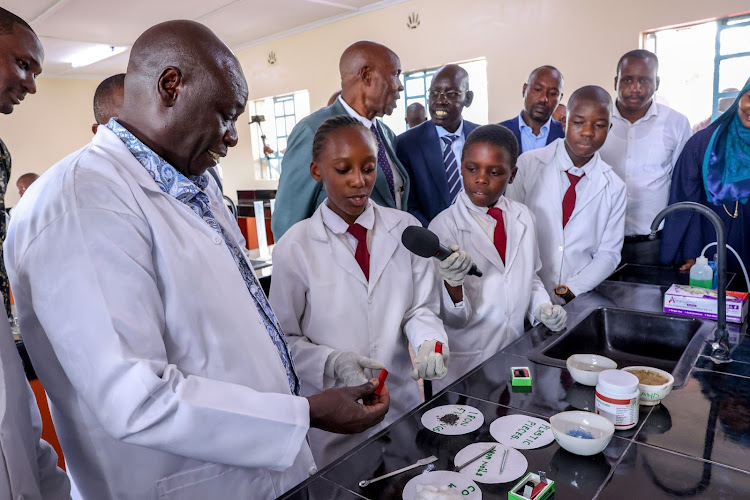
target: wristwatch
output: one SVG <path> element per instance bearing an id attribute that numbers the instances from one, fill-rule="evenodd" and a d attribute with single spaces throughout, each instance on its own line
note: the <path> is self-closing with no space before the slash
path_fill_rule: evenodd
<path id="1" fill-rule="evenodd" d="M 563 299 L 567 303 L 568 303 L 575 298 L 575 295 L 571 292 L 567 286 L 563 285 L 558 285 L 554 290 L 555 294 L 559 297 Z"/>

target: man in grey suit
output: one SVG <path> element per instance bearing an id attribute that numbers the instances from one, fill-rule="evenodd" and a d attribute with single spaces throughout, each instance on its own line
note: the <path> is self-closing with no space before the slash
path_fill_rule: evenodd
<path id="1" fill-rule="evenodd" d="M 309 170 L 312 159 L 312 141 L 317 128 L 327 119 L 339 115 L 349 115 L 359 120 L 374 133 L 378 142 L 378 173 L 371 199 L 379 205 L 406 210 L 410 181 L 406 171 L 395 154 L 396 135 L 377 117 L 392 114 L 403 88 L 399 78 L 401 72 L 399 56 L 385 46 L 371 41 L 358 41 L 347 48 L 342 55 L 339 64 L 342 86 L 341 94 L 332 105 L 322 108 L 300 121 L 291 132 L 281 167 L 281 173 L 272 222 L 272 229 L 276 242 L 294 224 L 311 216 L 320 203 L 326 198 L 325 188 L 311 177 Z"/>

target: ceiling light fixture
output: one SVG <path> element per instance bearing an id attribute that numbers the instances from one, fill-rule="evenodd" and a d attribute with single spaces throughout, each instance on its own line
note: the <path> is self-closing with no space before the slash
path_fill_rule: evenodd
<path id="1" fill-rule="evenodd" d="M 328 0 L 306 0 L 306 2 L 319 4 L 337 8 L 351 11 L 355 11 L 359 10 L 358 8 L 350 5 L 343 4 L 339 2 L 336 2 Z"/>
<path id="2" fill-rule="evenodd" d="M 129 47 L 125 46 L 113 46 L 101 44 L 95 44 L 72 55 L 66 62 L 69 62 L 73 68 L 84 67 L 108 58 L 123 52 Z"/>

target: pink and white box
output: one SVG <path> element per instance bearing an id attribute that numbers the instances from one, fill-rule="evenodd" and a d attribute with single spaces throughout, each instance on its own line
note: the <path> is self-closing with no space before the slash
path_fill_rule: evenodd
<path id="1" fill-rule="evenodd" d="M 673 284 L 664 295 L 664 312 L 678 315 L 715 320 L 717 319 L 717 291 L 703 288 Z M 726 302 L 726 318 L 728 322 L 741 323 L 745 320 L 748 310 L 748 292 L 741 292 L 727 291 Z"/>

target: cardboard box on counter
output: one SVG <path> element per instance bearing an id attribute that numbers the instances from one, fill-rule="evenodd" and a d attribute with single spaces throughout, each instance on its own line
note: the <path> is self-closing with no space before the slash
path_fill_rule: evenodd
<path id="1" fill-rule="evenodd" d="M 678 315 L 715 320 L 717 319 L 717 291 L 696 287 L 673 284 L 665 294 L 664 299 L 664 312 Z M 728 322 L 741 323 L 745 320 L 748 310 L 748 293 L 727 291 L 726 312 L 726 318 Z"/>

